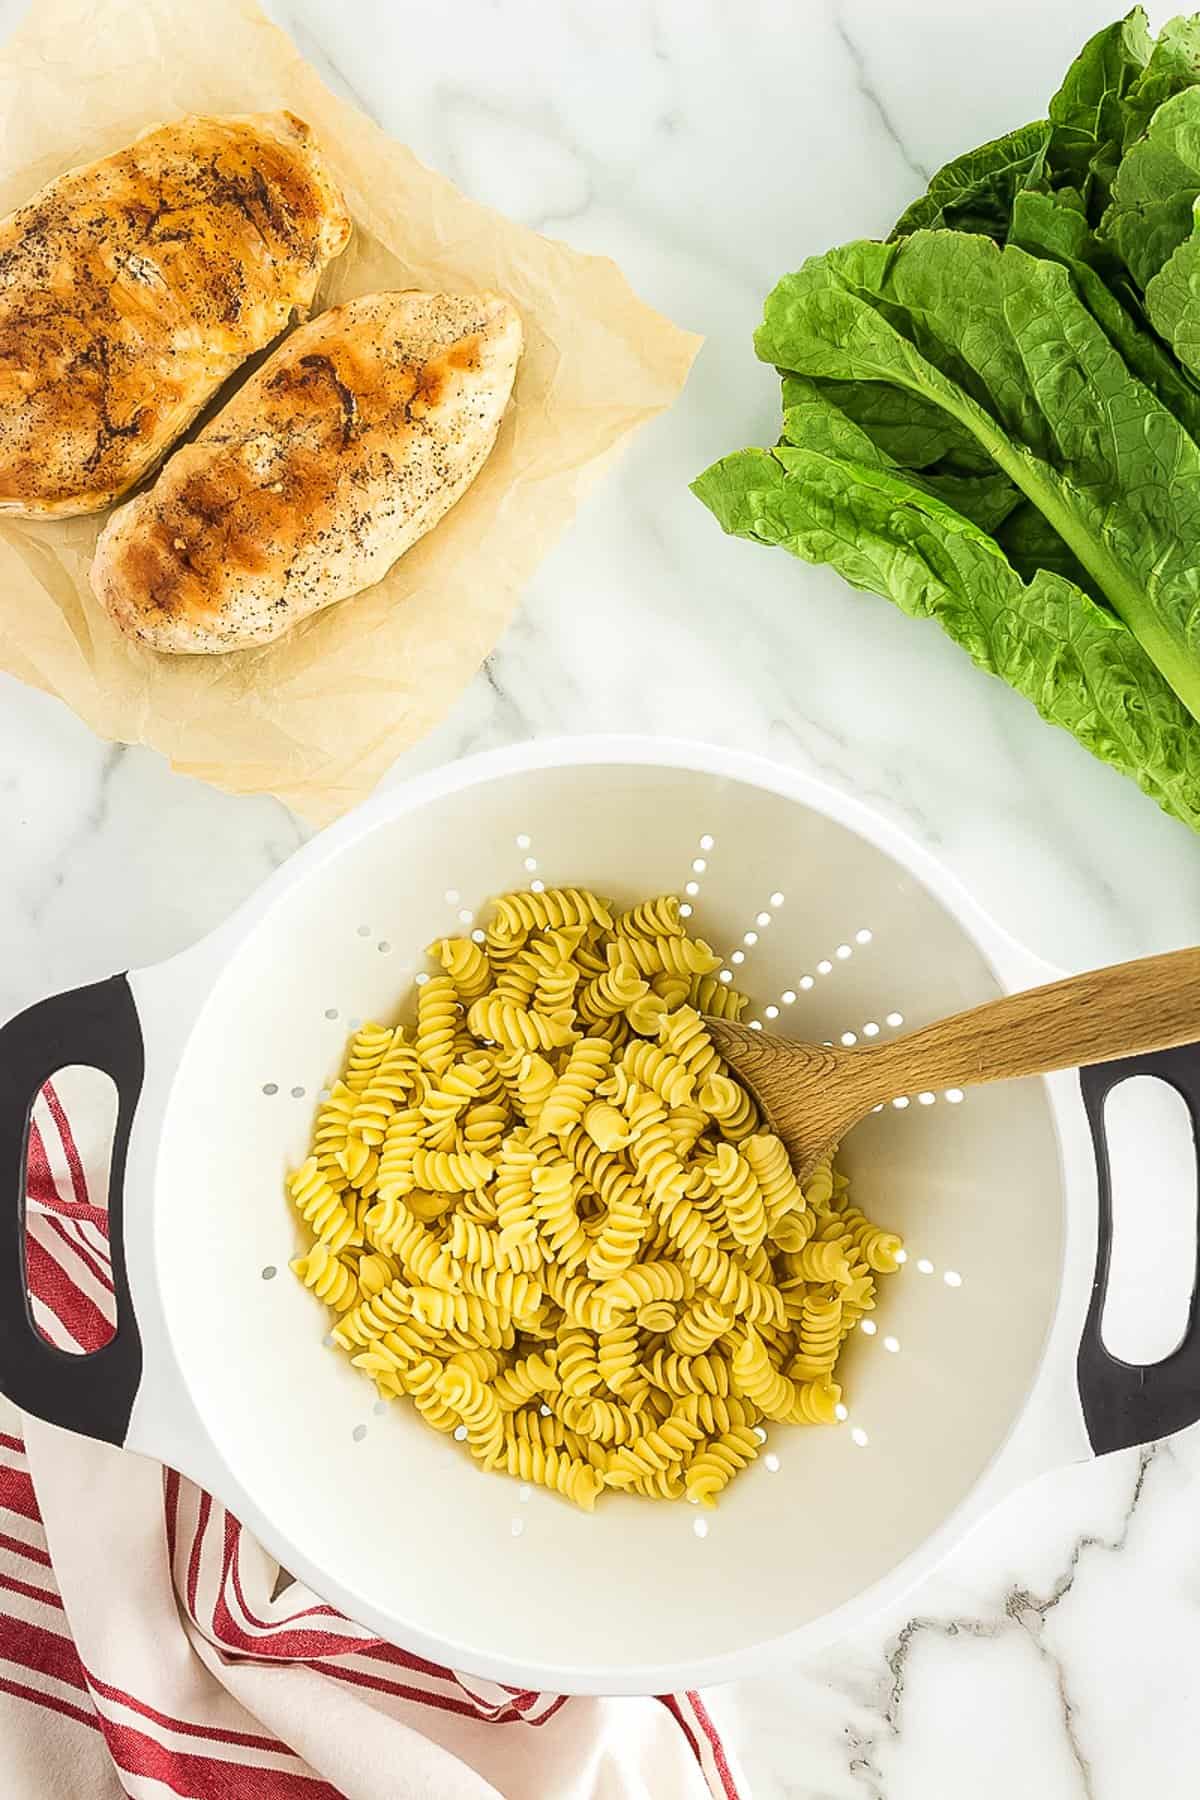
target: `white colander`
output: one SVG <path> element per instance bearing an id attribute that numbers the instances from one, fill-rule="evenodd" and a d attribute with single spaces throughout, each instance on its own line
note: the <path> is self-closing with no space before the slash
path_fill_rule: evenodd
<path id="1" fill-rule="evenodd" d="M 1200 1376 L 1175 1365 L 1169 1404 L 1140 1378 L 1121 1387 L 1092 1327 L 1081 1396 L 1076 1360 L 1097 1258 L 1097 1177 L 1076 1076 L 898 1099 L 854 1132 L 842 1159 L 864 1211 L 905 1236 L 909 1261 L 882 1289 L 877 1317 L 851 1336 L 840 1371 L 850 1418 L 838 1429 L 772 1428 L 762 1456 L 710 1513 L 613 1495 L 592 1516 L 478 1467 L 402 1405 L 388 1407 L 324 1340 L 327 1315 L 286 1269 L 301 1240 L 284 1196 L 284 1173 L 304 1155 L 315 1107 L 355 1022 L 405 1008 L 431 938 L 476 927 L 491 895 L 532 882 L 586 884 L 624 903 L 668 889 L 682 893 L 760 1020 L 809 1039 L 865 1043 L 1055 975 L 993 926 L 934 860 L 860 805 L 801 775 L 723 749 L 627 738 L 578 738 L 493 752 L 384 792 L 298 853 L 218 932 L 173 961 L 42 1003 L 0 1032 L 0 1161 L 13 1194 L 31 1095 L 63 1063 L 91 1062 L 114 1075 L 122 1101 L 111 1205 L 121 1317 L 116 1339 L 90 1359 L 61 1357 L 31 1331 L 20 1273 L 20 1206 L 0 1219 L 0 1384 L 22 1407 L 172 1464 L 218 1494 L 285 1565 L 343 1611 L 405 1647 L 488 1677 L 562 1692 L 656 1692 L 744 1674 L 850 1627 L 925 1571 L 1004 1492 L 1042 1468 L 1184 1423 L 1200 1408 Z"/>

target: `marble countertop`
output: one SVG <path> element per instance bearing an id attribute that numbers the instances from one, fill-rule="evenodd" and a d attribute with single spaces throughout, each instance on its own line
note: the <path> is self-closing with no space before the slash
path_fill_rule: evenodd
<path id="1" fill-rule="evenodd" d="M 837 239 L 883 230 L 944 157 L 1039 113 L 1078 44 L 1114 11 L 1112 0 L 1009 0 L 1001 7 L 960 0 L 745 0 L 621 0 L 616 6 L 469 0 L 449 18 L 434 0 L 291 0 L 272 9 L 327 80 L 473 195 L 581 248 L 613 254 L 644 297 L 708 340 L 679 405 L 643 433 L 532 583 L 515 622 L 450 717 L 389 779 L 488 745 L 550 732 L 624 729 L 701 736 L 771 754 L 859 794 L 931 847 L 1015 935 L 1063 968 L 1081 967 L 1194 941 L 1200 912 L 1200 845 L 1135 790 L 972 666 L 942 635 L 820 572 L 721 537 L 686 485 L 716 454 L 774 436 L 777 390 L 749 347 L 764 293 L 781 272 Z M 1200 1430 L 1158 1447 L 1063 1471 L 1009 1501 L 898 1611 L 814 1662 L 714 1696 L 760 1800 L 1129 1799 L 1193 1794 L 1200 1753 Z M 61 987 L 173 953 L 220 919 L 306 836 L 276 802 L 232 799 L 171 773 L 154 754 L 101 744 L 56 703 L 0 677 L 1 1015 Z M 6 31 L 23 8 L 0 3 Z"/>

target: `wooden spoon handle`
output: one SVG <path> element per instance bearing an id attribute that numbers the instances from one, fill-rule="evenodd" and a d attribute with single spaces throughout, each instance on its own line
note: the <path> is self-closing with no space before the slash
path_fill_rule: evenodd
<path id="1" fill-rule="evenodd" d="M 1081 974 L 1056 983 L 1008 996 L 930 1025 L 871 1052 L 871 1070 L 879 1085 L 878 1098 L 928 1089 L 959 1086 L 1045 1073 L 1172 1047 L 1200 1038 L 1200 948 L 1189 948 Z"/>

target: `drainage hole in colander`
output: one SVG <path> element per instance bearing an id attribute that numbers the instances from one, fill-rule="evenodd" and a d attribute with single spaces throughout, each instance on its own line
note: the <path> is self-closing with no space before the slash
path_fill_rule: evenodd
<path id="1" fill-rule="evenodd" d="M 758 941 L 758 934 L 753 931 L 748 931 L 744 934 L 743 941 L 747 947 L 754 947 Z"/>
<path id="2" fill-rule="evenodd" d="M 800 989 L 806 991 L 811 990 L 815 984 L 813 975 L 807 974 L 800 978 L 799 985 Z"/>
<path id="3" fill-rule="evenodd" d="M 518 1491 L 518 1500 L 522 1503 L 528 1503 L 532 1496 L 532 1487 L 528 1484 L 522 1484 Z"/>
<path id="4" fill-rule="evenodd" d="M 785 897 L 782 892 L 776 891 L 770 897 L 769 903 L 772 908 L 776 909 L 784 905 Z"/>
<path id="5" fill-rule="evenodd" d="M 352 1015 L 347 1018 L 346 1023 L 350 1031 L 356 1031 L 362 1023 L 361 1018 L 356 1015 Z"/>
<path id="6" fill-rule="evenodd" d="M 693 916 L 693 909 L 690 903 L 685 902 L 680 905 L 679 911 L 682 918 L 689 918 Z"/>
<path id="7" fill-rule="evenodd" d="M 930 1091 L 923 1091 L 917 1094 L 918 1104 L 925 1106 L 934 1104 L 936 1096 Z"/>
<path id="8" fill-rule="evenodd" d="M 846 944 L 841 944 L 836 948 L 835 953 L 836 958 L 840 960 L 845 960 L 851 957 L 852 953 L 852 949 L 850 945 Z"/>
<path id="9" fill-rule="evenodd" d="M 293 1086 L 290 1091 L 292 1099 L 301 1099 L 305 1097 L 306 1089 L 302 1086 Z"/>
<path id="10" fill-rule="evenodd" d="M 688 881 L 685 885 L 685 894 L 693 899 L 698 896 L 700 891 L 700 887 L 699 883 L 694 881 Z"/>
<path id="11" fill-rule="evenodd" d="M 827 959 L 822 959 L 817 965 L 817 973 L 821 975 L 826 975 L 832 971 L 833 965 L 831 961 Z"/>
<path id="12" fill-rule="evenodd" d="M 854 1444 L 859 1447 L 866 1447 L 869 1443 L 869 1437 L 866 1431 L 859 1427 L 854 1427 L 851 1431 L 850 1435 Z"/>
<path id="13" fill-rule="evenodd" d="M 445 891 L 444 898 L 447 904 L 452 907 L 456 907 L 460 904 L 461 898 L 460 892 L 457 889 L 451 888 Z"/>
<path id="14" fill-rule="evenodd" d="M 268 1281 L 274 1279 L 278 1272 L 276 1265 L 268 1264 L 263 1267 L 261 1271 L 261 1279 Z"/>
<path id="15" fill-rule="evenodd" d="M 757 1019 L 753 1019 L 748 1022 L 748 1028 L 752 1030 L 761 1031 L 763 1028 L 762 1022 Z"/>
<path id="16" fill-rule="evenodd" d="M 886 1024 L 893 1029 L 897 1028 L 904 1023 L 903 1015 L 898 1012 L 891 1012 L 886 1015 Z"/>
<path id="17" fill-rule="evenodd" d="M 739 965 L 745 962 L 745 953 L 741 950 L 735 950 L 731 955 L 730 960 L 732 964 Z"/>
<path id="18" fill-rule="evenodd" d="M 962 1090 L 957 1088 L 952 1088 L 945 1091 L 944 1097 L 947 1102 L 951 1104 L 960 1104 L 964 1099 L 964 1094 Z"/>
<path id="19" fill-rule="evenodd" d="M 780 1458 L 776 1453 L 772 1452 L 766 1455 L 764 1459 L 764 1463 L 767 1470 L 771 1472 L 778 1472 L 781 1466 Z"/>
<path id="20" fill-rule="evenodd" d="M 339 1013 L 336 1007 L 325 1008 L 324 1016 L 326 1020 L 333 1021 L 338 1019 Z"/>
<path id="21" fill-rule="evenodd" d="M 428 972 L 424 971 L 419 971 L 415 977 L 415 982 L 417 986 L 422 986 L 426 985 L 430 978 Z"/>
<path id="22" fill-rule="evenodd" d="M 362 1442 L 367 1434 L 367 1426 L 360 1423 L 354 1427 L 351 1435 L 354 1442 Z"/>
<path id="23" fill-rule="evenodd" d="M 865 1336 L 873 1336 L 877 1331 L 877 1324 L 873 1321 L 869 1319 L 862 1319 L 859 1324 L 859 1329 Z"/>
<path id="24" fill-rule="evenodd" d="M 331 1348 L 335 1345 L 335 1340 L 332 1333 L 326 1333 L 322 1340 L 323 1347 Z"/>
<path id="25" fill-rule="evenodd" d="M 943 1280 L 946 1285 L 953 1288 L 958 1288 L 962 1286 L 963 1278 L 960 1273 L 951 1269 L 947 1269 L 943 1275 Z"/>
<path id="26" fill-rule="evenodd" d="M 511 1520 L 510 1527 L 510 1531 L 513 1538 L 518 1538 L 523 1534 L 525 1527 L 525 1521 L 519 1517 L 515 1517 Z"/>
<path id="27" fill-rule="evenodd" d="M 545 891 L 545 882 L 539 878 L 535 878 L 530 884 L 531 891 L 537 893 L 541 893 Z"/>
<path id="28" fill-rule="evenodd" d="M 461 908 L 457 915 L 459 922 L 465 926 L 473 925 L 475 916 L 473 910 L 466 908 Z"/>
<path id="29" fill-rule="evenodd" d="M 268 1097 L 278 1094 L 279 1090 L 278 1084 L 273 1082 L 264 1083 L 261 1092 Z"/>
<path id="30" fill-rule="evenodd" d="M 846 1047 L 853 1047 L 858 1041 L 857 1034 L 851 1031 L 846 1031 L 841 1036 L 841 1044 Z"/>
<path id="31" fill-rule="evenodd" d="M 697 858 L 693 860 L 691 867 L 694 873 L 699 874 L 705 873 L 707 869 L 707 861 L 703 858 Z"/>
<path id="32" fill-rule="evenodd" d="M 897 1263 L 902 1265 L 906 1263 L 908 1259 L 908 1251 L 902 1247 L 895 1252 L 895 1259 Z"/>
<path id="33" fill-rule="evenodd" d="M 855 937 L 856 943 L 860 945 L 867 945 L 873 940 L 873 934 L 869 929 L 863 928 L 856 932 Z"/>
<path id="34" fill-rule="evenodd" d="M 779 1007 L 771 1003 L 764 1009 L 766 1018 L 772 1020 L 779 1018 Z"/>
<path id="35" fill-rule="evenodd" d="M 835 1416 L 839 1422 L 844 1423 L 848 1420 L 849 1416 L 848 1409 L 843 1402 L 838 1402 L 835 1406 Z"/>
<path id="36" fill-rule="evenodd" d="M 934 1271 L 934 1265 L 928 1258 L 920 1258 L 915 1265 L 918 1271 L 923 1274 L 932 1274 Z"/>
<path id="37" fill-rule="evenodd" d="M 373 1413 L 378 1416 L 384 1415 L 388 1410 L 388 1402 L 378 1398 L 373 1404 Z"/>
<path id="38" fill-rule="evenodd" d="M 884 1337 L 882 1341 L 885 1349 L 891 1353 L 897 1353 L 900 1348 L 899 1341 L 893 1336 L 889 1335 Z"/>
<path id="39" fill-rule="evenodd" d="M 877 1022 L 869 1021 L 862 1026 L 862 1035 L 869 1038 L 872 1038 L 878 1035 L 880 1028 Z"/>
<path id="40" fill-rule="evenodd" d="M 908 1096 L 898 1096 L 891 1102 L 894 1108 L 900 1110 L 906 1109 L 910 1104 Z"/>
<path id="41" fill-rule="evenodd" d="M 797 993 L 793 990 L 789 989 L 784 991 L 781 996 L 782 1004 L 789 1005 L 794 1004 L 797 998 Z"/>
<path id="42" fill-rule="evenodd" d="M 696 1518 L 693 1522 L 693 1532 L 697 1538 L 704 1538 L 708 1535 L 709 1529 L 709 1522 L 703 1518 Z"/>
<path id="43" fill-rule="evenodd" d="M 319 1089 L 319 1099 L 323 1102 L 328 1101 L 331 1097 L 332 1090 L 328 1085 Z"/>
<path id="44" fill-rule="evenodd" d="M 531 837 L 527 834 L 518 834 L 515 839 L 516 847 L 522 850 L 528 850 L 531 846 Z"/>
<path id="45" fill-rule="evenodd" d="M 723 983 L 727 984 L 731 983 L 733 978 L 732 973 L 728 968 L 720 971 L 718 979 Z"/>
<path id="46" fill-rule="evenodd" d="M 468 1431 L 466 1425 L 460 1425 L 455 1428 L 453 1435 L 455 1440 L 461 1442 L 465 1441 L 468 1435 Z"/>
<path id="47" fill-rule="evenodd" d="M 391 943 L 386 940 L 380 940 L 377 945 L 378 952 L 382 954 L 390 954 L 392 947 Z"/>
<path id="48" fill-rule="evenodd" d="M 536 873 L 538 866 L 537 859 L 532 856 L 525 856 L 523 866 L 526 871 L 530 873 Z"/>
<path id="49" fill-rule="evenodd" d="M 370 936 L 371 932 L 371 927 L 366 924 L 361 924 L 357 929 L 357 935 L 364 938 Z"/>
<path id="50" fill-rule="evenodd" d="M 755 1426 L 753 1429 L 759 1443 L 764 1445 L 768 1440 L 768 1433 L 762 1426 Z"/>
<path id="51" fill-rule="evenodd" d="M 761 928 L 771 925 L 771 913 L 764 911 L 756 915 L 755 924 Z"/>
<path id="52" fill-rule="evenodd" d="M 699 840 L 699 846 L 702 851 L 711 851 L 715 846 L 715 840 L 713 836 L 709 834 L 703 834 Z"/>

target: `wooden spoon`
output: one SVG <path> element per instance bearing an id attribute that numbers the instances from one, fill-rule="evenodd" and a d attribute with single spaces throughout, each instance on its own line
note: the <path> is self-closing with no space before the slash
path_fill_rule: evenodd
<path id="1" fill-rule="evenodd" d="M 882 1044 L 848 1048 L 796 1042 L 724 1020 L 707 1020 L 716 1048 L 758 1100 L 768 1123 L 786 1145 L 801 1180 L 834 1152 L 847 1131 L 875 1107 L 903 1095 L 1047 1073 L 1177 1046 L 1200 1038 L 1200 948 L 1190 948 L 1085 973 L 1046 986 L 1003 997 Z"/>

